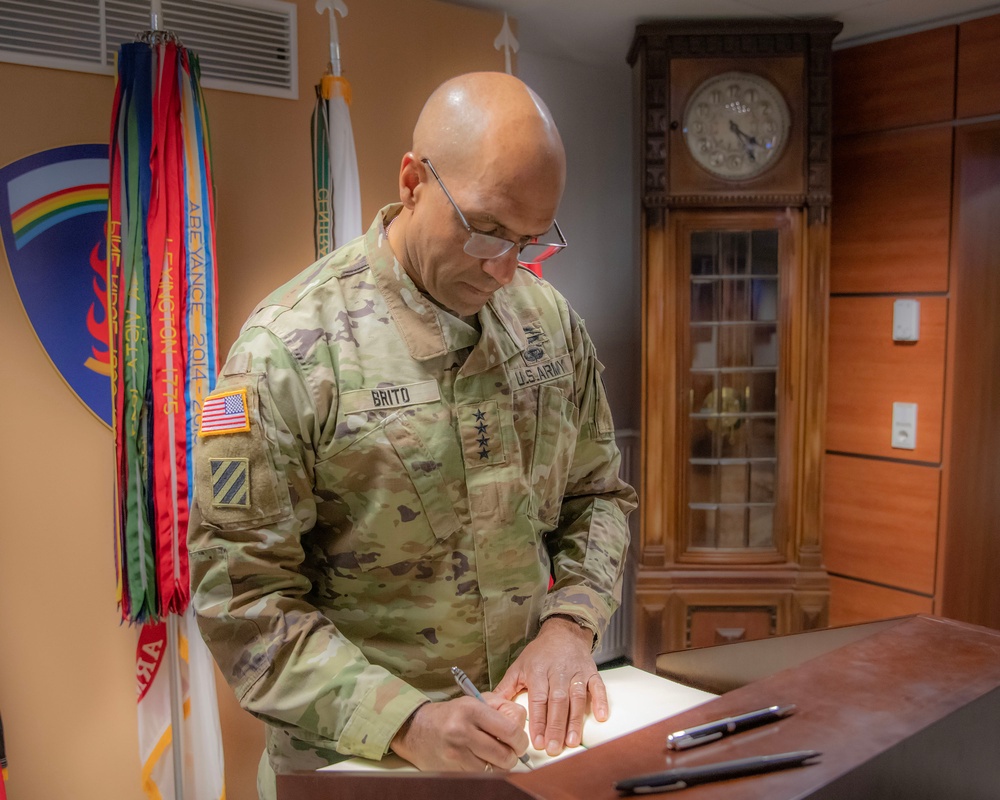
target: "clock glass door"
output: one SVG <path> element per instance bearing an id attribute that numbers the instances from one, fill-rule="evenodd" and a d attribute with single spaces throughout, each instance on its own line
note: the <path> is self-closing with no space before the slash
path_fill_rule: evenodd
<path id="1" fill-rule="evenodd" d="M 778 388 L 781 372 L 781 260 L 784 243 L 779 227 L 729 227 L 692 229 L 682 243 L 679 278 L 687 284 L 682 290 L 689 298 L 686 354 L 679 377 L 686 386 L 687 407 L 683 409 L 680 442 L 686 455 L 681 508 L 686 530 L 685 557 L 701 560 L 744 554 L 751 560 L 771 560 L 779 555 L 780 520 L 776 512 L 778 493 L 780 409 Z"/>

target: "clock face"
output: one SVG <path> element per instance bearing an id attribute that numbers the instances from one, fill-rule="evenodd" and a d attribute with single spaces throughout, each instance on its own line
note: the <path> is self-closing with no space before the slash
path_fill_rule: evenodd
<path id="1" fill-rule="evenodd" d="M 790 121 L 788 106 L 781 94 L 773 84 L 760 76 L 744 72 L 728 72 L 710 78 L 695 90 L 686 107 L 683 119 L 683 133 L 686 144 L 696 162 L 713 175 L 728 180 L 743 180 L 759 175 L 777 162 L 788 140 Z"/>

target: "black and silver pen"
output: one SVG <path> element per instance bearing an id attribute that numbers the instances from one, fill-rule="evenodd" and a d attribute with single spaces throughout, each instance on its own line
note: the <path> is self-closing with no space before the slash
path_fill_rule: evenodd
<path id="1" fill-rule="evenodd" d="M 626 795 L 655 793 L 685 788 L 694 785 L 745 776 L 765 773 L 793 767 L 806 765 L 806 761 L 821 755 L 820 751 L 806 750 L 754 757 L 684 768 L 677 768 L 661 772 L 638 776 L 619 781 L 613 785 L 619 792 Z"/>
<path id="2" fill-rule="evenodd" d="M 486 702 L 482 695 L 465 673 L 459 668 L 454 665 L 451 669 L 454 679 L 465 695 L 473 697 L 484 703 Z M 519 759 L 525 765 L 530 767 L 530 759 L 526 753 L 518 757 Z"/>
<path id="3" fill-rule="evenodd" d="M 667 736 L 666 745 L 669 749 L 681 750 L 714 741 L 724 736 L 781 719 L 795 711 L 795 705 L 779 706 L 775 705 L 769 707 L 699 725 L 672 733 Z"/>

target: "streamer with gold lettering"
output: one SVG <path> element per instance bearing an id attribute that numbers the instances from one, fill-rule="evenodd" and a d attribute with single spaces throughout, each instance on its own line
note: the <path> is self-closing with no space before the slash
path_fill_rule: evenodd
<path id="1" fill-rule="evenodd" d="M 198 59 L 173 41 L 122 45 L 119 56 L 119 75 L 112 126 L 108 246 L 112 293 L 113 397 L 118 479 L 116 483 L 116 545 L 120 605 L 123 618 L 134 622 L 156 621 L 171 612 L 183 613 L 190 600 L 186 537 L 192 479 L 190 452 L 203 400 L 214 386 L 217 363 L 214 216 L 206 113 L 198 79 Z"/>

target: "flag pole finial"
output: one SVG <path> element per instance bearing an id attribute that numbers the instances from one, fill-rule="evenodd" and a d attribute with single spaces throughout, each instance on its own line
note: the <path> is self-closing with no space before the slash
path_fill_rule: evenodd
<path id="1" fill-rule="evenodd" d="M 498 50 L 503 49 L 505 58 L 505 70 L 507 74 L 512 74 L 511 51 L 517 53 L 519 49 L 519 44 L 517 40 L 514 36 L 509 26 L 508 15 L 504 13 L 503 25 L 500 32 L 494 41 L 494 47 Z"/>
<path id="2" fill-rule="evenodd" d="M 162 14 L 162 9 L 160 0 L 151 0 L 150 5 L 150 12 L 151 28 L 154 32 L 160 30 L 160 21 Z"/>
<path id="3" fill-rule="evenodd" d="M 338 12 L 342 18 L 348 15 L 348 9 L 343 0 L 316 0 L 315 7 L 318 14 L 322 15 L 324 11 L 329 12 L 329 29 L 330 69 L 333 76 L 340 77 L 341 71 L 339 36 L 336 16 Z"/>

